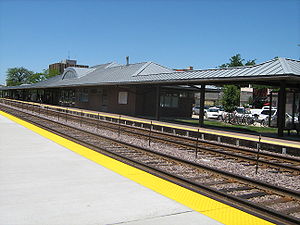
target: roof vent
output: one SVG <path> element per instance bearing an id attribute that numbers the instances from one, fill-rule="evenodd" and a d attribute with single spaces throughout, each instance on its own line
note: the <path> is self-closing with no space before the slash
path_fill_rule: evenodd
<path id="1" fill-rule="evenodd" d="M 129 56 L 126 56 L 126 66 L 130 65 L 129 64 Z"/>

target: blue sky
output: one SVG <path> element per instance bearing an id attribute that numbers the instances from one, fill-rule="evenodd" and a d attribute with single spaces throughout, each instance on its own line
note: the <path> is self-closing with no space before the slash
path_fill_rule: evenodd
<path id="1" fill-rule="evenodd" d="M 257 63 L 272 59 L 276 56 L 300 59 L 300 0 L 244 0 L 212 0 L 186 1 L 173 0 L 136 1 L 116 0 L 111 1 L 83 0 L 30 0 L 0 0 L 0 85 L 5 83 L 6 72 L 8 68 L 22 66 L 35 72 L 40 72 L 51 64 L 67 58 L 70 51 L 70 59 L 77 59 L 79 64 L 94 65 L 114 61 L 125 64 L 125 57 L 129 54 L 131 63 L 146 61 L 153 61 L 171 68 L 185 68 L 192 65 L 196 69 L 214 68 L 228 61 L 231 56 L 240 53 L 244 59 L 256 59 Z"/>

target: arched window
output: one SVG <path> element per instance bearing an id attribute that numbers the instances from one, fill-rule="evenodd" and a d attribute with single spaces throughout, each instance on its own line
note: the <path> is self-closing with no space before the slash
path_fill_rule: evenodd
<path id="1" fill-rule="evenodd" d="M 64 80 L 65 79 L 69 79 L 76 78 L 77 77 L 76 73 L 70 70 L 68 71 L 66 71 L 62 79 Z"/>

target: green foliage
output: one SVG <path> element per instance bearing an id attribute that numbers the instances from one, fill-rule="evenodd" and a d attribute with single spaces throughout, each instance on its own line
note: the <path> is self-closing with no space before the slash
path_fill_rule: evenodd
<path id="1" fill-rule="evenodd" d="M 248 99 L 248 105 L 253 105 L 253 101 L 254 101 L 252 96 L 251 95 Z"/>
<path id="2" fill-rule="evenodd" d="M 45 78 L 44 73 L 36 73 L 32 74 L 32 75 L 28 77 L 27 82 L 28 83 L 35 83 L 45 80 Z"/>
<path id="3" fill-rule="evenodd" d="M 240 54 L 238 54 L 236 55 L 231 57 L 230 59 L 230 63 L 227 65 L 230 67 L 234 67 L 243 66 L 243 63 L 244 59 L 242 59 Z"/>
<path id="4" fill-rule="evenodd" d="M 224 92 L 223 96 L 221 100 L 222 103 L 226 112 L 232 112 L 236 109 L 234 108 L 239 105 L 240 97 L 240 89 L 238 86 L 232 85 L 225 85 L 223 90 Z M 221 68 L 235 67 L 244 66 L 248 66 L 255 65 L 255 59 L 253 60 L 249 60 L 244 64 L 245 59 L 242 59 L 241 55 L 240 54 L 236 54 L 230 58 L 230 62 L 219 66 Z M 253 102 L 253 98 L 251 101 Z M 249 103 L 250 105 L 250 101 L 249 99 Z"/>
<path id="5" fill-rule="evenodd" d="M 15 86 L 23 84 L 28 84 L 40 82 L 60 74 L 58 70 L 45 70 L 41 73 L 34 73 L 33 71 L 29 71 L 29 70 L 23 67 L 17 67 L 13 68 L 10 68 L 7 70 L 6 81 L 7 86 Z"/>
<path id="6" fill-rule="evenodd" d="M 7 71 L 6 78 L 6 82 L 7 86 L 13 86 L 20 85 L 26 83 L 28 83 L 28 78 L 33 75 L 34 72 L 26 69 L 27 68 L 21 67 L 17 67 L 13 68 L 9 68 Z"/>
<path id="7" fill-rule="evenodd" d="M 228 124 L 223 122 L 210 120 L 205 120 L 204 123 L 207 127 L 218 128 L 226 129 L 230 131 L 248 132 L 259 133 L 257 134 L 278 133 L 277 128 L 264 127 L 260 127 L 249 125 L 251 126 L 240 125 L 236 125 Z M 176 122 L 180 122 L 184 123 L 197 125 L 199 124 L 199 120 L 193 119 L 175 119 Z"/>
<path id="8" fill-rule="evenodd" d="M 221 68 L 227 68 L 228 66 L 228 62 L 227 64 L 223 64 L 220 66 L 218 67 Z"/>
<path id="9" fill-rule="evenodd" d="M 255 63 L 256 59 L 252 60 L 248 60 L 245 64 L 245 66 L 249 66 L 256 65 L 256 61 Z"/>
<path id="10" fill-rule="evenodd" d="M 252 60 L 248 60 L 245 64 L 242 62 L 246 60 L 244 59 L 242 59 L 240 54 L 237 54 L 233 56 L 229 59 L 230 61 L 230 63 L 222 64 L 222 65 L 218 67 L 221 68 L 225 68 L 232 67 L 245 66 L 243 65 L 248 66 L 255 65 L 256 63 L 256 59 Z"/>
<path id="11" fill-rule="evenodd" d="M 60 75 L 60 72 L 58 70 L 54 69 L 51 70 L 47 69 L 48 70 L 44 70 L 44 75 L 46 79 L 48 79 L 55 76 Z"/>
<path id="12" fill-rule="evenodd" d="M 224 94 L 223 95 L 221 101 L 225 111 L 228 112 L 232 112 L 236 109 L 234 108 L 239 105 L 240 97 L 240 91 L 239 87 L 238 87 L 234 85 L 225 85 L 223 91 Z"/>
<path id="13" fill-rule="evenodd" d="M 259 90 L 263 89 L 272 88 L 272 86 L 263 85 L 259 85 L 253 84 L 253 88 Z"/>

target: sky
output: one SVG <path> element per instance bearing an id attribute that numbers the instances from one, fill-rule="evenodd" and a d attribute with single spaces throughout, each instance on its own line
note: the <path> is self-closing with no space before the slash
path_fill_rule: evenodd
<path id="1" fill-rule="evenodd" d="M 192 66 L 196 69 L 202 69 L 215 68 L 224 63 L 229 62 L 229 58 L 234 55 L 239 54 L 246 60 L 256 59 L 256 64 L 272 59 L 277 56 L 300 60 L 300 0 L 164 0 L 79 0 L 0 0 L 0 84 L 5 84 L 7 68 L 18 67 L 24 67 L 35 72 L 41 72 L 51 64 L 68 58 L 77 60 L 77 63 L 91 66 L 114 61 L 121 64 L 126 64 L 126 56 L 130 56 L 130 63 L 152 61 L 170 68 L 185 68 Z"/>

